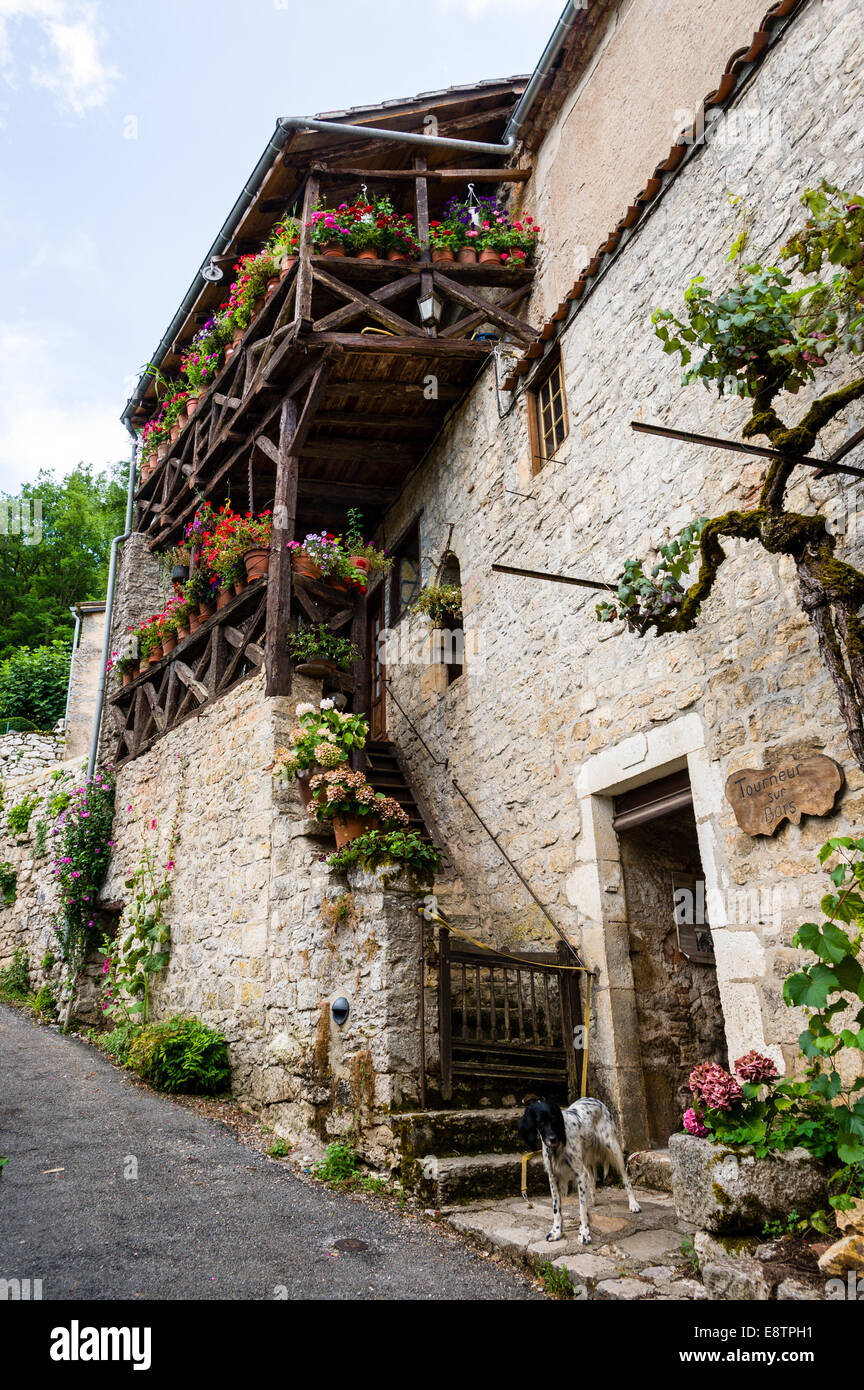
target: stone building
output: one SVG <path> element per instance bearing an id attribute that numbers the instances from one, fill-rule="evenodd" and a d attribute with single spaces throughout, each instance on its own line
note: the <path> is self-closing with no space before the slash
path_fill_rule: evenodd
<path id="1" fill-rule="evenodd" d="M 822 895 L 816 848 L 859 822 L 864 785 L 788 559 L 736 540 L 694 631 L 646 638 L 596 619 L 597 582 L 616 584 L 626 557 L 648 555 L 693 520 L 753 504 L 767 465 L 763 458 L 633 430 L 631 422 L 739 441 L 747 404 L 680 384 L 680 367 L 653 336 L 651 311 L 680 308 L 693 275 L 725 284 L 741 197 L 767 264 L 800 219 L 800 194 L 826 178 L 846 189 L 861 184 L 864 108 L 856 0 L 694 1 L 594 0 L 572 7 L 534 82 L 514 78 L 326 116 L 343 129 L 282 124 L 211 252 L 217 266 L 262 243 L 279 208 L 347 195 L 376 180 L 427 219 L 468 182 L 533 214 L 543 229 L 534 273 L 475 267 L 389 266 L 323 260 L 302 246 L 299 265 L 262 311 L 159 470 L 139 484 L 135 532 L 121 563 L 114 633 L 153 610 L 157 554 L 178 541 L 201 496 L 278 509 L 269 579 L 249 588 L 147 676 L 108 697 L 102 735 L 117 734 L 118 820 L 106 901 L 117 901 L 140 852 L 140 824 L 179 822 L 169 968 L 153 990 L 158 1012 L 193 1011 L 227 1033 L 236 1085 L 283 1133 L 355 1134 L 373 1157 L 391 1158 L 417 1106 L 513 1105 L 529 1094 L 579 1090 L 588 1024 L 587 1087 L 615 1109 L 629 1146 L 662 1145 L 677 1124 L 688 1071 L 698 1061 L 762 1050 L 791 1067 L 799 1024 L 780 992 L 797 955 L 790 939 Z M 349 506 L 358 506 L 396 562 L 349 618 L 364 655 L 342 694 L 373 721 L 367 765 L 412 801 L 446 858 L 424 916 L 405 887 L 327 869 L 322 832 L 270 773 L 299 699 L 317 699 L 324 687 L 286 669 L 284 615 L 301 594 L 280 554 L 284 539 L 342 526 Z M 800 763 L 819 754 L 841 767 L 844 785 L 827 811 L 755 836 L 740 828 L 724 788 L 730 775 Z M 860 563 L 859 481 L 798 468 L 788 505 L 829 515 L 846 557 Z M 409 603 L 421 584 L 460 583 L 464 629 L 447 652 Z M 158 365 L 176 373 L 181 349 L 226 292 L 200 276 L 163 339 Z M 412 145 L 368 131 L 426 132 L 432 116 L 439 136 L 482 146 Z M 445 307 L 425 333 L 415 302 L 435 288 Z M 830 452 L 857 427 L 853 408 L 823 433 Z M 144 380 L 125 416 L 138 426 L 154 408 Z M 349 1001 L 347 1022 L 333 1018 L 336 998 Z"/>

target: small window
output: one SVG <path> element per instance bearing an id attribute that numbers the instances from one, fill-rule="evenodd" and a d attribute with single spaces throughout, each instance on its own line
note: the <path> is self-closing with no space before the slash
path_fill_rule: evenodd
<path id="1" fill-rule="evenodd" d="M 395 626 L 401 619 L 418 596 L 420 589 L 420 528 L 418 519 L 408 530 L 397 543 L 394 552 L 394 561 L 391 573 L 390 596 L 390 626 Z"/>
<path id="2" fill-rule="evenodd" d="M 562 366 L 559 357 L 545 377 L 530 391 L 530 432 L 532 448 L 532 473 L 536 473 L 555 452 L 567 436 L 568 425 Z"/>

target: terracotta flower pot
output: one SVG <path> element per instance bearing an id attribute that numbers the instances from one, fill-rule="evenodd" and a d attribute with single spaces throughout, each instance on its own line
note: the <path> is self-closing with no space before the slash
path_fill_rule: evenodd
<path id="1" fill-rule="evenodd" d="M 372 246 L 368 247 L 365 247 L 357 252 L 357 259 L 363 259 L 376 260 L 379 258 L 377 248 Z"/>
<path id="2" fill-rule="evenodd" d="M 297 549 L 292 552 L 292 569 L 297 573 L 305 577 L 315 580 L 321 579 L 322 574 L 320 566 L 302 549 Z"/>
<path id="3" fill-rule="evenodd" d="M 181 431 L 181 426 L 178 420 L 171 427 L 169 434 L 170 445 L 173 445 L 178 438 Z"/>
<path id="4" fill-rule="evenodd" d="M 157 447 L 156 459 L 158 463 L 162 463 L 168 455 L 169 449 L 169 445 L 167 441 L 165 442 L 161 442 Z"/>
<path id="5" fill-rule="evenodd" d="M 177 633 L 177 641 L 181 642 L 191 635 L 191 628 L 187 625 L 178 626 Z"/>
<path id="6" fill-rule="evenodd" d="M 236 344 L 232 341 L 225 346 L 224 353 L 224 359 L 226 363 L 234 354 L 236 350 Z"/>
<path id="7" fill-rule="evenodd" d="M 214 615 L 216 608 L 216 601 L 199 604 L 199 610 L 200 620 L 202 623 Z"/>
<path id="8" fill-rule="evenodd" d="M 323 577 L 322 582 L 332 589 L 345 593 L 349 593 L 349 583 L 333 575 L 327 575 Z"/>
<path id="9" fill-rule="evenodd" d="M 234 595 L 233 585 L 221 586 L 217 592 L 216 605 L 217 610 L 224 608 L 232 599 Z"/>
<path id="10" fill-rule="evenodd" d="M 155 646 L 151 651 L 149 660 L 151 664 L 153 664 L 161 660 L 163 656 L 163 647 L 161 643 Z"/>
<path id="11" fill-rule="evenodd" d="M 321 254 L 326 257 L 343 256 L 346 254 L 344 247 L 341 242 L 331 242 L 323 245 L 320 249 Z"/>
<path id="12" fill-rule="evenodd" d="M 348 815 L 346 816 L 335 816 L 332 821 L 337 848 L 340 849 L 346 844 L 371 830 L 379 828 L 379 818 L 372 816 L 364 816 Z"/>
<path id="13" fill-rule="evenodd" d="M 201 620 L 199 610 L 193 610 L 195 611 L 190 611 L 188 616 L 190 633 L 195 631 L 200 625 Z"/>
<path id="14" fill-rule="evenodd" d="M 280 279 L 284 279 L 298 261 L 298 254 L 292 254 L 282 258 L 280 265 Z"/>
<path id="15" fill-rule="evenodd" d="M 407 262 L 409 258 L 406 252 L 400 251 L 395 248 L 389 248 L 386 259 L 391 262 Z"/>
<path id="16" fill-rule="evenodd" d="M 162 645 L 163 655 L 166 655 L 173 651 L 177 644 L 177 638 L 176 634 L 169 636 L 163 636 Z"/>
<path id="17" fill-rule="evenodd" d="M 270 557 L 269 548 L 261 546 L 252 547 L 244 553 L 243 557 L 247 578 L 250 582 L 267 574 L 269 569 Z"/>
<path id="18" fill-rule="evenodd" d="M 200 396 L 195 395 L 188 398 L 186 405 L 186 410 L 187 420 L 192 418 L 197 408 L 200 401 Z"/>
<path id="19" fill-rule="evenodd" d="M 234 331 L 232 336 L 231 343 L 236 347 L 242 339 L 246 330 L 238 327 Z"/>
<path id="20" fill-rule="evenodd" d="M 266 296 L 269 297 L 275 290 L 281 282 L 281 276 L 277 274 L 269 278 L 266 283 L 265 290 Z"/>
<path id="21" fill-rule="evenodd" d="M 308 810 L 313 800 L 313 794 L 310 785 L 311 778 L 319 773 L 323 770 L 320 765 L 314 764 L 305 772 L 295 777 L 301 802 L 304 810 Z"/>
<path id="22" fill-rule="evenodd" d="M 500 264 L 500 253 L 491 248 L 485 248 L 480 251 L 478 259 L 480 264 Z"/>
<path id="23" fill-rule="evenodd" d="M 432 250 L 432 259 L 433 263 L 452 263 L 456 260 L 452 249 L 448 247 L 443 247 Z"/>
<path id="24" fill-rule="evenodd" d="M 239 596 L 243 592 L 246 586 L 246 582 L 238 579 L 234 583 L 233 587 L 235 596 Z"/>
<path id="25" fill-rule="evenodd" d="M 365 573 L 369 573 L 369 561 L 364 555 L 353 555 L 349 557 L 349 563 L 359 570 Z"/>
<path id="26" fill-rule="evenodd" d="M 462 246 L 457 253 L 457 261 L 462 264 L 473 264 L 477 262 L 477 249 L 473 246 Z"/>
<path id="27" fill-rule="evenodd" d="M 131 679 L 134 680 L 139 676 L 140 672 L 140 662 L 136 662 L 132 668 L 131 675 Z"/>
<path id="28" fill-rule="evenodd" d="M 142 659 L 139 665 L 139 674 L 144 675 L 150 668 L 150 661 L 147 659 Z"/>
<path id="29" fill-rule="evenodd" d="M 123 686 L 130 684 L 133 677 L 131 670 L 123 672 L 121 677 Z"/>

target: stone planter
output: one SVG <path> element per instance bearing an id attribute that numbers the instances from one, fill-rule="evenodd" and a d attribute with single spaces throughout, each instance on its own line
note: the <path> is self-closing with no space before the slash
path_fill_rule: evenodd
<path id="1" fill-rule="evenodd" d="M 758 1159 L 749 1147 L 734 1148 L 679 1132 L 670 1137 L 669 1150 L 672 1190 L 679 1219 L 715 1233 L 760 1232 L 767 1221 L 784 1219 L 793 1208 L 802 1218 L 827 1204 L 826 1169 L 801 1148 Z"/>

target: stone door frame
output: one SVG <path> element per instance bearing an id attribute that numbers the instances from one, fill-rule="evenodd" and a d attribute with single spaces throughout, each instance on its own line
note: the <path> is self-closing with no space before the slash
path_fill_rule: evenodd
<path id="1" fill-rule="evenodd" d="M 773 1055 L 765 1043 L 759 991 L 761 944 L 752 932 L 730 931 L 718 862 L 717 822 L 724 810 L 722 776 L 706 751 L 702 718 L 692 713 L 637 734 L 583 761 L 575 778 L 582 825 L 575 868 L 567 883 L 568 898 L 580 916 L 582 958 L 597 971 L 592 991 L 591 1066 L 594 1089 L 616 1110 L 627 1148 L 645 1146 L 648 1134 L 647 1104 L 638 1043 L 639 1033 L 622 867 L 617 836 L 612 825 L 615 796 L 684 768 L 689 772 L 700 856 L 706 883 L 717 962 L 717 976 L 730 1059 L 754 1047 Z M 750 942 L 757 942 L 756 965 Z"/>

